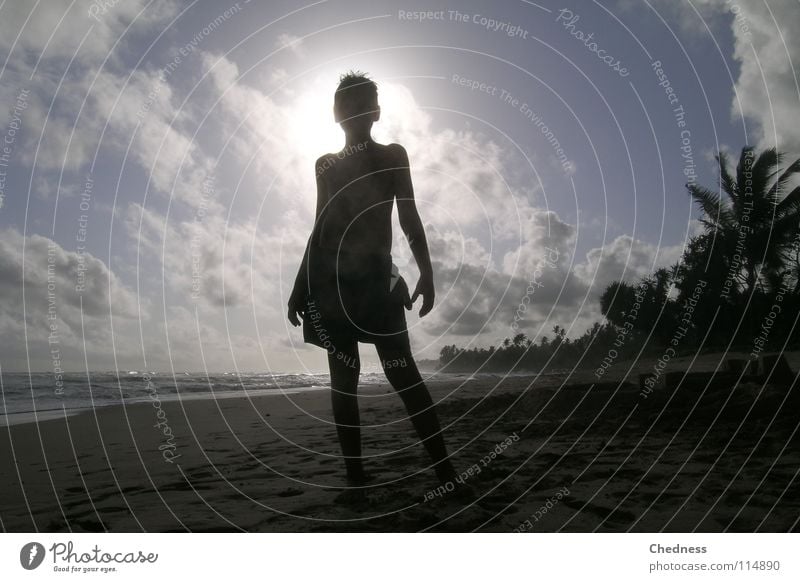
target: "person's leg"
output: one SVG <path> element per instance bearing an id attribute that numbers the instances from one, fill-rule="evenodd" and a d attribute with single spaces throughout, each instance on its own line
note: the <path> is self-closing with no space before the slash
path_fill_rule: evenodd
<path id="1" fill-rule="evenodd" d="M 448 455 L 437 414 L 433 402 L 414 361 L 410 349 L 401 349 L 375 344 L 386 377 L 402 399 L 417 432 L 434 464 L 437 476 L 441 482 L 453 480 L 456 474 Z"/>
<path id="2" fill-rule="evenodd" d="M 333 415 L 346 468 L 348 482 L 355 485 L 362 483 L 365 479 L 361 455 L 360 420 L 357 397 L 357 388 L 360 370 L 358 347 L 356 340 L 337 341 L 332 354 L 329 350 L 328 359 L 330 372 Z"/>

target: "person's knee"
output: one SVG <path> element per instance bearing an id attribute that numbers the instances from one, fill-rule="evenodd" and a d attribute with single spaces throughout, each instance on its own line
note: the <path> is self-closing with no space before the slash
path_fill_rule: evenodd
<path id="1" fill-rule="evenodd" d="M 380 345 L 376 345 L 377 351 L 383 370 L 388 374 L 393 372 L 411 374 L 417 374 L 417 368 L 410 349 L 405 349 L 389 348 Z"/>
<path id="2" fill-rule="evenodd" d="M 413 358 L 410 352 L 393 350 L 388 351 L 379 351 L 382 369 L 387 372 L 395 370 L 403 370 L 408 369 L 414 365 Z"/>
<path id="3" fill-rule="evenodd" d="M 424 382 L 416 367 L 400 368 L 386 366 L 384 370 L 386 376 L 389 381 L 396 390 L 403 390 L 412 389 L 416 387 L 424 387 Z"/>

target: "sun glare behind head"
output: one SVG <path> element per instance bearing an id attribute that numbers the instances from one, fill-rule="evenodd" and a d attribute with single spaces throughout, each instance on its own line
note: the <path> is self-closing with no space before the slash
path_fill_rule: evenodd
<path id="1" fill-rule="evenodd" d="M 292 143 L 302 157 L 314 160 L 324 153 L 336 152 L 342 148 L 344 143 L 344 136 L 339 126 L 335 123 L 333 113 L 333 97 L 335 85 L 330 86 L 327 91 L 322 83 L 316 82 L 303 91 L 298 91 L 290 122 Z"/>

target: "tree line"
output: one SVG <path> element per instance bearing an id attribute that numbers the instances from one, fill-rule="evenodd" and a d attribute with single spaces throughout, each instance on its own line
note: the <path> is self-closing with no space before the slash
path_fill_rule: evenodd
<path id="1" fill-rule="evenodd" d="M 440 365 L 451 371 L 521 371 L 581 367 L 601 368 L 641 353 L 649 356 L 671 348 L 676 355 L 698 351 L 742 351 L 754 359 L 767 350 L 782 351 L 799 346 L 798 317 L 800 306 L 800 159 L 784 165 L 784 157 L 773 148 L 758 152 L 753 147 L 744 147 L 734 168 L 724 152 L 718 153 L 719 186 L 715 190 L 693 183 L 685 186 L 699 209 L 703 232 L 689 239 L 680 260 L 670 268 L 661 268 L 635 282 L 617 281 L 610 284 L 600 296 L 600 309 L 606 321 L 596 323 L 577 339 L 566 338 L 566 329 L 555 324 L 552 338 L 543 335 L 537 344 L 521 332 L 495 346 L 465 349 L 449 344 L 440 351 Z"/>

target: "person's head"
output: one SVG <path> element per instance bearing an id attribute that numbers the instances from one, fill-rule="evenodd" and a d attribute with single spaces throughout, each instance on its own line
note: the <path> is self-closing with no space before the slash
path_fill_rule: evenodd
<path id="1" fill-rule="evenodd" d="M 345 132 L 356 130 L 369 130 L 374 122 L 378 121 L 380 117 L 380 108 L 378 104 L 377 85 L 363 73 L 352 71 L 341 76 L 334 98 L 334 115 L 336 122 L 340 124 Z"/>

